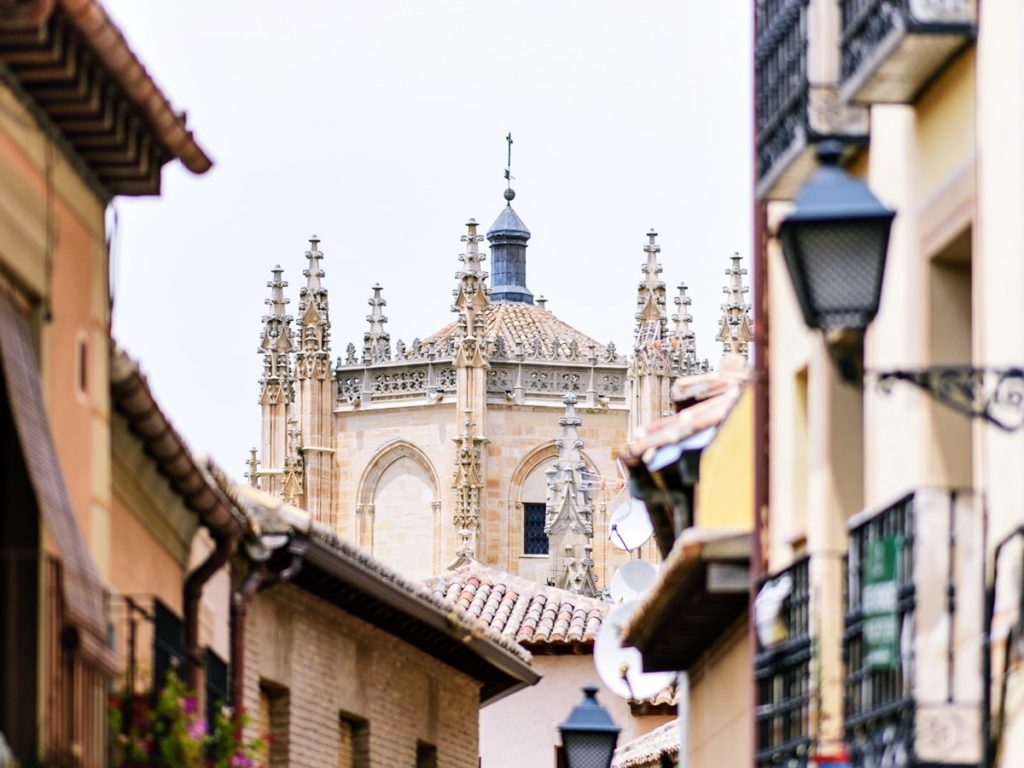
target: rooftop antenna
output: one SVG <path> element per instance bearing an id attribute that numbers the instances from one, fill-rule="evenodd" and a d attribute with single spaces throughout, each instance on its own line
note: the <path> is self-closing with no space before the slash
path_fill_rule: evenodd
<path id="1" fill-rule="evenodd" d="M 511 187 L 511 182 L 512 178 L 510 170 L 511 164 L 511 155 L 513 140 L 511 133 L 509 132 L 505 138 L 507 142 L 508 146 L 507 163 L 504 175 L 507 183 L 507 187 L 504 193 L 504 197 L 509 204 L 515 197 L 515 192 Z"/>

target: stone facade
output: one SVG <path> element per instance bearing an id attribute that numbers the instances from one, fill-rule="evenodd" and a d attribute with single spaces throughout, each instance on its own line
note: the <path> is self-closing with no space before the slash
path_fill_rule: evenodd
<path id="1" fill-rule="evenodd" d="M 456 320 L 432 334 L 391 343 L 383 287 L 373 285 L 363 343 L 347 345 L 328 380 L 324 362 L 331 353 L 329 312 L 319 240 L 312 237 L 295 319 L 287 313 L 286 283 L 275 267 L 260 345 L 265 371 L 261 380 L 262 448 L 250 457 L 248 474 L 254 485 L 306 508 L 320 521 L 412 578 L 425 578 L 472 559 L 542 582 L 565 581 L 564 547 L 527 547 L 527 519 L 542 504 L 546 536 L 557 517 L 548 503 L 566 498 L 565 482 L 575 483 L 574 499 L 587 510 L 574 540 L 574 565 L 589 560 L 588 575 L 575 577 L 576 588 L 593 593 L 606 589 L 616 568 L 630 556 L 608 544 L 609 516 L 627 498 L 615 453 L 640 426 L 670 411 L 668 388 L 672 378 L 708 369 L 697 356 L 685 284 L 679 284 L 675 315 L 668 315 L 657 234 L 649 232 L 636 299 L 634 346 L 629 357 L 564 323 L 525 287 L 525 251 L 531 235 L 509 204 L 488 231 L 492 271 L 502 285 L 492 296 L 476 221 L 467 223 L 452 307 Z M 738 259 L 730 271 L 722 329 L 745 355 L 750 327 Z M 560 451 L 556 444 L 567 416 L 562 397 L 571 395 L 575 435 L 566 449 L 573 469 L 547 476 Z M 640 555 L 656 559 L 652 543 Z"/>

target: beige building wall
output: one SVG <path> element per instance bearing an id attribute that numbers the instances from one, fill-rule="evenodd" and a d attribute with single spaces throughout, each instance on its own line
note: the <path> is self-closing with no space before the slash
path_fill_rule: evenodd
<path id="1" fill-rule="evenodd" d="M 973 278 L 975 330 L 974 345 L 976 362 L 996 366 L 1020 366 L 1024 360 L 1024 304 L 1020 299 L 1024 278 L 1024 219 L 1020 213 L 1024 207 L 1024 98 L 1019 85 L 1024 79 L 1024 6 L 1012 0 L 984 0 L 977 47 L 977 158 L 977 209 L 974 233 L 975 260 Z M 989 518 L 990 558 L 993 545 L 1024 521 L 1024 432 L 1007 434 L 995 429 L 975 428 L 975 482 L 984 490 Z M 1013 766 L 1024 763 L 1024 677 L 1019 658 L 1009 679 L 1006 718 L 1000 765 Z M 1005 638 L 995 637 L 997 645 Z"/>
<path id="2" fill-rule="evenodd" d="M 292 768 L 318 768 L 340 764 L 342 719 L 364 724 L 368 731 L 369 765 L 374 768 L 416 765 L 417 743 L 437 747 L 437 765 L 453 768 L 478 768 L 478 732 L 479 684 L 401 640 L 364 622 L 287 583 L 258 594 L 250 609 L 246 643 L 245 707 L 253 716 L 246 735 L 256 737 L 262 721 L 274 736 L 270 753 Z"/>
<path id="3" fill-rule="evenodd" d="M 726 766 L 747 766 L 752 764 L 752 712 L 750 704 L 751 690 L 750 672 L 752 661 L 747 623 L 744 619 L 729 630 L 689 671 L 688 754 L 686 768 L 722 768 Z"/>
<path id="4" fill-rule="evenodd" d="M 481 768 L 521 768 L 525 766 L 553 767 L 555 745 L 561 743 L 556 724 L 563 722 L 582 699 L 582 686 L 590 684 L 599 684 L 598 700 L 620 727 L 619 744 L 625 743 L 671 720 L 675 715 L 632 716 L 627 702 L 600 684 L 591 654 L 571 655 L 534 655 L 532 666 L 543 676 L 539 683 L 491 705 L 480 711 Z M 524 728 L 526 723 L 552 724 L 548 727 Z"/>
<path id="5" fill-rule="evenodd" d="M 105 201 L 83 181 L 59 148 L 55 147 L 6 86 L 0 85 L 0 110 L 13 118 L 0 121 L 0 175 L 7 179 L 19 179 L 0 190 L 0 278 L 11 282 L 36 308 L 40 364 L 45 400 L 61 466 L 80 530 L 104 579 L 110 577 L 110 539 L 111 525 L 108 357 L 109 353 L 109 327 L 108 268 L 105 235 Z M 52 187 L 47 190 L 48 167 Z"/>

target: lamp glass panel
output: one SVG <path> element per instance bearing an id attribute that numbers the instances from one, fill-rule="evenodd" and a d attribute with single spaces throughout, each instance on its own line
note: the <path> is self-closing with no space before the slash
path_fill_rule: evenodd
<path id="1" fill-rule="evenodd" d="M 579 732 L 562 731 L 562 738 L 566 760 L 568 768 L 609 768 L 617 739 L 617 732 Z"/>
<path id="2" fill-rule="evenodd" d="M 802 263 L 806 289 L 816 327 L 827 330 L 834 328 L 864 328 L 874 317 L 878 309 L 890 223 L 887 219 L 804 223 L 793 233 Z"/>

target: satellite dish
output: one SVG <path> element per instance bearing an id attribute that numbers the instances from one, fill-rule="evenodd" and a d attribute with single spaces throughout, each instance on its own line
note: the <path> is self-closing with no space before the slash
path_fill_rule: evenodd
<path id="1" fill-rule="evenodd" d="M 642 655 L 637 649 L 624 647 L 621 643 L 622 629 L 639 606 L 639 600 L 633 599 L 614 608 L 605 618 L 599 631 L 594 650 L 594 661 L 599 677 L 610 690 L 621 697 L 633 700 L 649 699 L 668 686 L 675 680 L 675 672 L 665 672 L 643 673 L 642 668 Z"/>
<path id="2" fill-rule="evenodd" d="M 620 603 L 631 600 L 641 595 L 654 581 L 657 575 L 657 570 L 655 566 L 645 560 L 629 560 L 618 569 L 613 575 L 610 586 L 611 599 L 616 603 Z"/>
<path id="3" fill-rule="evenodd" d="M 653 527 L 643 501 L 630 497 L 617 506 L 611 516 L 609 523 L 609 539 L 617 548 L 629 551 L 637 549 L 645 543 L 653 534 Z"/>

